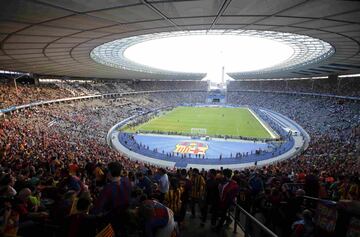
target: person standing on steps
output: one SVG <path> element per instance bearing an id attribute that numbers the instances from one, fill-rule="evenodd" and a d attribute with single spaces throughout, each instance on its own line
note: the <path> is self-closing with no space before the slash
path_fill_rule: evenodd
<path id="1" fill-rule="evenodd" d="M 195 218 L 196 212 L 196 205 L 199 205 L 199 207 L 201 203 L 200 203 L 204 197 L 205 189 L 205 181 L 204 177 L 201 176 L 198 169 L 196 168 L 194 169 L 193 170 L 191 180 L 192 185 L 191 194 L 191 217 L 194 218 Z"/>

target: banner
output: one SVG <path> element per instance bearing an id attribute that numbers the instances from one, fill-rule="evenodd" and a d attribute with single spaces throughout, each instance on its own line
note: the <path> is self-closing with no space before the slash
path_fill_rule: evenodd
<path id="1" fill-rule="evenodd" d="M 319 202 L 318 204 L 316 214 L 317 212 L 316 222 L 315 224 L 320 228 L 325 231 L 329 233 L 331 233 L 335 231 L 336 224 L 338 216 L 338 213 L 335 205 L 330 203 L 323 202 Z"/>
<path id="2" fill-rule="evenodd" d="M 360 235 L 360 219 L 359 219 L 355 217 L 354 217 L 352 218 L 351 218 L 348 229 L 346 237 L 359 237 Z"/>

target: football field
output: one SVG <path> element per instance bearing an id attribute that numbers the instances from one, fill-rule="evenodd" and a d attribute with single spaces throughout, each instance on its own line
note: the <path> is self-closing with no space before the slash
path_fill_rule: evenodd
<path id="1" fill-rule="evenodd" d="M 184 134 L 191 134 L 191 132 L 198 129 L 202 132 L 206 131 L 206 135 L 210 136 L 219 135 L 239 136 L 257 138 L 273 138 L 267 130 L 247 108 L 234 108 L 212 107 L 178 107 L 145 123 L 139 125 L 131 129 L 127 130 L 131 132 L 140 131 L 155 132 L 176 132 Z"/>

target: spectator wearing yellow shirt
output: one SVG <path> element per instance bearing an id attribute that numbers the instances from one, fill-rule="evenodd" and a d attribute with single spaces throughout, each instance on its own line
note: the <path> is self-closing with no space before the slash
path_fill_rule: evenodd
<path id="1" fill-rule="evenodd" d="M 178 221 L 179 215 L 180 217 L 181 205 L 182 204 L 181 199 L 182 190 L 179 186 L 179 183 L 177 179 L 175 178 L 171 178 L 170 181 L 170 187 L 169 191 L 165 194 L 165 198 L 164 202 L 167 207 L 171 209 L 174 213 L 174 217 L 175 221 Z"/>
<path id="2" fill-rule="evenodd" d="M 194 218 L 196 213 L 195 210 L 195 208 L 196 204 L 200 205 L 200 201 L 203 199 L 205 190 L 205 184 L 206 186 L 205 179 L 199 174 L 199 170 L 195 168 L 192 173 L 191 180 L 192 185 L 191 194 L 191 206 L 192 218 Z"/>
<path id="3" fill-rule="evenodd" d="M 97 186 L 101 186 L 105 184 L 106 177 L 104 171 L 103 173 L 102 165 L 99 163 L 98 163 L 95 168 L 93 174 L 94 172 L 96 184 Z"/>

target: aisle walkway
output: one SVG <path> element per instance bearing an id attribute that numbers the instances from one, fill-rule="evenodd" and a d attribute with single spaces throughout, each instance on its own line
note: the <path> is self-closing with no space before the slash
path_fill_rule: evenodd
<path id="1" fill-rule="evenodd" d="M 180 237 L 244 237 L 244 234 L 238 226 L 237 230 L 238 229 L 236 234 L 233 233 L 233 224 L 230 225 L 230 227 L 224 229 L 218 233 L 211 229 L 210 220 L 206 223 L 204 227 L 200 227 L 200 219 L 198 218 L 192 219 L 190 218 L 190 214 L 189 212 L 186 218 L 185 228 L 181 231 Z"/>

